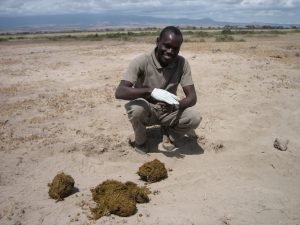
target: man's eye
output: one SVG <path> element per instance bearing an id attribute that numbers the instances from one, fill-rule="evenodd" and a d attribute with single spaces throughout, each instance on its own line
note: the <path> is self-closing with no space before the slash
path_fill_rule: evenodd
<path id="1" fill-rule="evenodd" d="M 165 48 L 173 50 L 175 52 L 176 52 L 180 49 L 176 48 L 171 47 L 173 46 L 168 45 L 164 45 Z"/>

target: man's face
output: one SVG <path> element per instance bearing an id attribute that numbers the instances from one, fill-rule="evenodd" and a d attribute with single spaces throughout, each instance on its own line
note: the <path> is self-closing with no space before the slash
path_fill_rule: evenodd
<path id="1" fill-rule="evenodd" d="M 181 36 L 175 34 L 170 32 L 166 32 L 160 40 L 158 37 L 157 42 L 157 48 L 156 57 L 161 65 L 162 66 L 164 67 L 168 65 L 174 61 L 178 55 L 180 49 L 181 43 L 182 45 L 182 40 Z"/>

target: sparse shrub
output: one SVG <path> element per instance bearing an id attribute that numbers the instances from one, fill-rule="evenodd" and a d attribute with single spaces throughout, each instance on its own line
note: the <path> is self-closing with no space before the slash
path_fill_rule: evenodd
<path id="1" fill-rule="evenodd" d="M 194 32 L 193 36 L 198 37 L 210 37 L 213 35 L 211 33 L 202 31 L 196 31 L 198 32 Z"/>
<path id="2" fill-rule="evenodd" d="M 193 35 L 195 33 L 192 31 L 185 31 L 181 33 L 183 33 L 183 35 Z"/>
<path id="3" fill-rule="evenodd" d="M 234 40 L 233 36 L 227 35 L 219 35 L 215 37 L 215 41 L 218 42 L 229 42 L 234 41 Z"/>
<path id="4" fill-rule="evenodd" d="M 249 34 L 254 34 L 254 30 L 238 30 L 234 31 L 234 34 L 240 34 L 244 35 Z"/>
<path id="5" fill-rule="evenodd" d="M 184 38 L 184 41 L 185 43 L 192 42 L 194 41 L 189 38 Z"/>
<path id="6" fill-rule="evenodd" d="M 224 28 L 221 33 L 224 35 L 228 35 L 233 33 L 232 32 L 230 28 Z"/>

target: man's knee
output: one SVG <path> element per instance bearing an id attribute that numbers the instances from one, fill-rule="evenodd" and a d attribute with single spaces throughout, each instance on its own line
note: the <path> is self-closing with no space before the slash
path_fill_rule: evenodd
<path id="1" fill-rule="evenodd" d="M 195 129 L 199 126 L 199 125 L 202 119 L 202 118 L 199 112 L 195 110 L 190 110 L 186 113 L 185 117 L 186 117 L 184 120 L 184 124 L 182 124 L 188 128 Z"/>
<path id="2" fill-rule="evenodd" d="M 199 125 L 201 122 L 202 118 L 200 114 L 201 113 L 196 112 L 193 116 L 191 120 L 192 120 L 191 125 L 193 129 L 196 129 Z"/>
<path id="3" fill-rule="evenodd" d="M 145 115 L 145 113 L 146 111 L 144 107 L 137 105 L 132 105 L 130 109 L 130 110 L 127 111 L 127 113 L 129 120 L 134 120 L 143 118 Z"/>
<path id="4" fill-rule="evenodd" d="M 135 101 L 131 101 L 126 104 L 125 105 L 125 109 L 126 109 L 129 120 L 139 120 L 143 118 L 147 115 L 148 107 L 149 107 L 147 103 L 148 102 L 146 102 L 142 100 L 133 100 Z"/>

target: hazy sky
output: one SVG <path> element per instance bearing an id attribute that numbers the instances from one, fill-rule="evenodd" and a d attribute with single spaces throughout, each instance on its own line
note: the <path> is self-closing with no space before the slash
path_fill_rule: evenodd
<path id="1" fill-rule="evenodd" d="M 218 21 L 235 22 L 260 22 L 283 23 L 295 23 L 300 24 L 300 0 L 210 0 L 0 0 L 0 16 L 46 15 L 68 14 L 81 13 L 109 13 L 141 15 L 178 18 L 182 17 L 194 19 L 199 19 L 207 17 Z"/>

